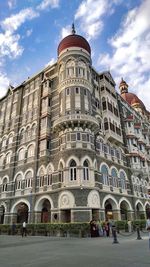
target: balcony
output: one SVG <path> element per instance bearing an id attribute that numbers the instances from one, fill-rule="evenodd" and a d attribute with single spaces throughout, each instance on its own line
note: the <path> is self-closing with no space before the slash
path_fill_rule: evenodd
<path id="1" fill-rule="evenodd" d="M 82 86 L 90 89 L 91 90 L 92 90 L 92 86 L 90 82 L 86 79 L 82 77 L 80 78 L 81 77 L 75 78 L 76 77 L 71 77 L 67 79 L 66 79 L 59 84 L 59 91 L 61 91 L 67 87 L 74 86 L 79 86 L 83 87 Z"/>
<path id="2" fill-rule="evenodd" d="M 111 142 L 115 143 L 116 144 L 120 144 L 121 143 L 122 144 L 123 143 L 122 134 L 121 136 L 117 134 L 113 131 L 109 129 L 109 130 L 106 131 L 106 138 Z"/>
<path id="3" fill-rule="evenodd" d="M 54 130 L 56 131 L 76 124 L 81 125 L 82 123 L 85 127 L 89 127 L 94 131 L 99 131 L 99 122 L 93 116 L 82 114 L 71 114 L 73 115 L 69 115 L 63 116 L 58 119 L 54 121 L 53 126 Z"/>

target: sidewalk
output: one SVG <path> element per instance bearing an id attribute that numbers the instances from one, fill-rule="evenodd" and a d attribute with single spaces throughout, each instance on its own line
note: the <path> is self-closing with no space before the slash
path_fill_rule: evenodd
<path id="1" fill-rule="evenodd" d="M 136 240 L 136 235 L 128 237 L 122 237 L 118 236 L 119 244 L 112 244 L 114 238 L 80 238 L 62 238 L 56 237 L 30 236 L 22 238 L 21 236 L 0 236 L 0 266 L 5 267 L 49 267 L 47 266 L 56 267 L 109 267 L 144 267 L 149 266 L 150 262 L 150 251 L 148 248 L 148 238 L 146 235 L 142 235 L 143 240 Z"/>

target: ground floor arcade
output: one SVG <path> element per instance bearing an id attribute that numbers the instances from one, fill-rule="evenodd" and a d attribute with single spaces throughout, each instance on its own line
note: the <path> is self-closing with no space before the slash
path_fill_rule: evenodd
<path id="1" fill-rule="evenodd" d="M 88 193 L 82 196 L 83 200 L 79 202 L 79 195 L 74 196 L 73 191 L 65 190 L 59 194 L 55 195 L 45 194 L 34 196 L 34 202 L 31 198 L 18 198 L 11 201 L 7 199 L 6 201 L 1 200 L 0 205 L 0 223 L 5 224 L 14 222 L 17 223 L 21 223 L 25 221 L 29 223 L 37 223 L 60 222 L 88 222 L 93 218 L 97 220 L 105 220 L 109 219 L 118 220 L 124 220 L 145 219 L 150 211 L 150 201 L 135 198 L 121 197 L 109 194 L 102 195 L 96 190 L 89 190 Z"/>

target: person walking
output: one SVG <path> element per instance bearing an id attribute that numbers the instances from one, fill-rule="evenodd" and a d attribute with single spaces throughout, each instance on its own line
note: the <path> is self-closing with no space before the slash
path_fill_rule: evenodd
<path id="1" fill-rule="evenodd" d="M 12 224 L 11 231 L 12 235 L 15 235 L 16 231 L 16 225 L 14 221 Z"/>
<path id="2" fill-rule="evenodd" d="M 22 238 L 24 235 L 27 236 L 26 224 L 25 220 L 22 225 Z"/>
<path id="3" fill-rule="evenodd" d="M 150 213 L 146 222 L 146 228 L 149 233 L 149 250 L 150 248 Z"/>
<path id="4" fill-rule="evenodd" d="M 132 223 L 129 219 L 127 222 L 128 228 L 128 232 L 131 233 L 132 231 Z"/>

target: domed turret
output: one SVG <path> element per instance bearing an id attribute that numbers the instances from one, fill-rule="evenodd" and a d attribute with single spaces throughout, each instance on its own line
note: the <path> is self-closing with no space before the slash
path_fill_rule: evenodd
<path id="1" fill-rule="evenodd" d="M 141 100 L 133 93 L 129 93 L 128 90 L 128 85 L 123 79 L 123 77 L 120 83 L 119 88 L 121 93 L 121 97 L 126 101 L 127 101 L 129 105 L 130 105 L 134 108 L 138 108 L 146 110 L 145 106 Z"/>
<path id="2" fill-rule="evenodd" d="M 68 49 L 72 47 L 76 47 L 86 50 L 90 55 L 91 53 L 91 49 L 89 44 L 85 38 L 79 35 L 77 35 L 74 27 L 74 23 L 72 26 L 72 34 L 65 37 L 60 43 L 58 47 L 58 57 L 62 51 L 66 49 Z"/>

